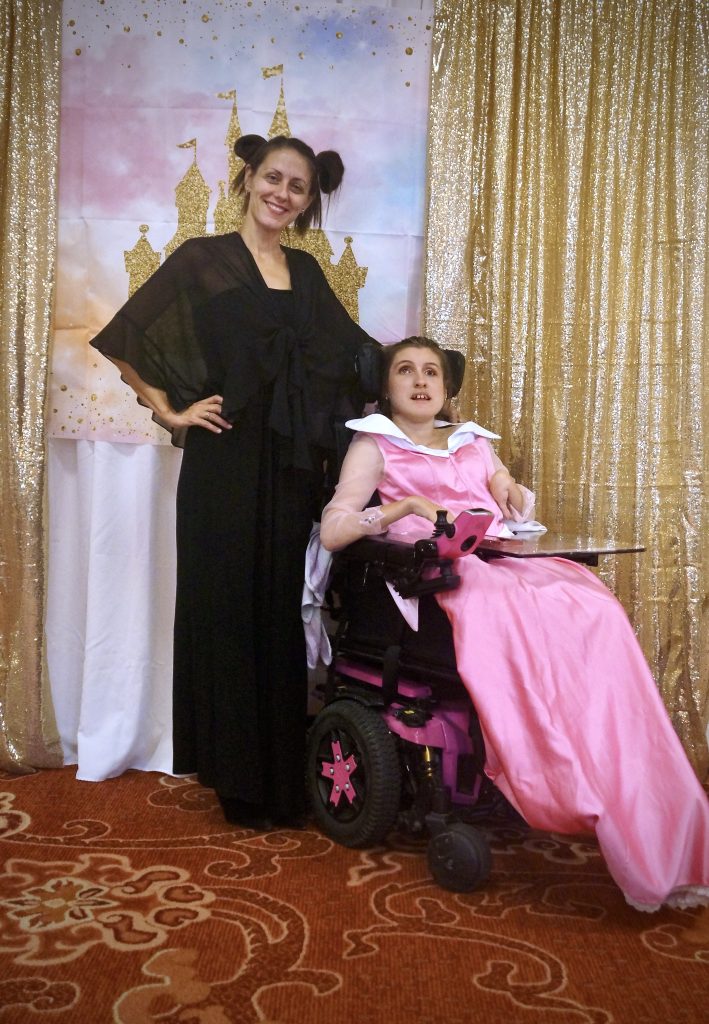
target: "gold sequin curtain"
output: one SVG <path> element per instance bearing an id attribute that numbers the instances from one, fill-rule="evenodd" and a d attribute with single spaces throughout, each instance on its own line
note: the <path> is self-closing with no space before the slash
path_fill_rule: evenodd
<path id="1" fill-rule="evenodd" d="M 517 477 L 537 489 L 539 518 L 560 532 L 635 538 L 648 546 L 644 555 L 607 559 L 601 574 L 627 608 L 678 732 L 702 779 L 708 767 L 706 732 L 709 709 L 709 507 L 706 485 L 709 432 L 707 163 L 709 152 L 709 5 L 703 0 L 436 0 L 429 144 L 429 198 L 423 324 L 431 336 L 466 353 L 469 367 L 462 411 L 504 435 L 499 451 Z"/>
<path id="2" fill-rule="evenodd" d="M 0 417 L 0 767 L 17 773 L 62 763 L 46 673 L 43 628 L 45 572 L 44 503 L 45 473 L 44 413 L 56 240 L 56 187 L 59 109 L 60 2 L 30 0 L 0 0 L 0 309 L 0 377 L 2 381 Z"/>

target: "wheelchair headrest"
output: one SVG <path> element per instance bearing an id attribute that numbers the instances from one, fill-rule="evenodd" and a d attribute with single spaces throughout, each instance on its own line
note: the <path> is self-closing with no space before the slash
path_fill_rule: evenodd
<path id="1" fill-rule="evenodd" d="M 376 342 L 367 341 L 361 347 L 356 360 L 359 382 L 366 402 L 374 402 L 379 398 L 381 374 L 383 346 Z M 448 362 L 451 379 L 451 386 L 448 397 L 453 399 L 458 393 L 462 385 L 466 366 L 465 356 L 459 350 L 444 349 Z"/>

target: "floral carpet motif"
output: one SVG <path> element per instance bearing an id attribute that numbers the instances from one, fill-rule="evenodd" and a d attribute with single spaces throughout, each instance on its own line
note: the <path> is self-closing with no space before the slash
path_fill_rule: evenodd
<path id="1" fill-rule="evenodd" d="M 709 941 L 690 940 L 693 912 L 669 910 L 646 916 L 628 907 L 607 873 L 593 839 L 533 833 L 516 820 L 496 819 L 486 827 L 493 851 L 493 870 L 485 888 L 458 895 L 438 888 L 428 876 L 424 843 L 397 834 L 384 846 L 358 851 L 340 848 L 313 829 L 259 833 L 225 824 L 213 793 L 193 781 L 137 772 L 98 784 L 77 781 L 72 767 L 25 776 L 0 775 L 0 1024 L 160 1024 L 173 1021 L 184 1024 L 474 1024 L 695 1024 L 706 1017 L 709 1000 Z"/>

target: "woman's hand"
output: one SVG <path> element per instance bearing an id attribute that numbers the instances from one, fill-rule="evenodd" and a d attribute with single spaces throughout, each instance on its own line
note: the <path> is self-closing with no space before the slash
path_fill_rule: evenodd
<path id="1" fill-rule="evenodd" d="M 408 514 L 414 514 L 426 519 L 435 524 L 437 520 L 437 513 L 441 510 L 441 506 L 435 504 L 425 497 L 418 495 L 412 495 L 405 499 L 410 505 Z M 448 522 L 452 522 L 454 517 L 449 511 L 445 510 L 447 513 Z"/>
<path id="2" fill-rule="evenodd" d="M 505 518 L 514 518 L 514 510 L 521 511 L 522 505 L 522 497 L 521 492 L 513 477 L 506 469 L 498 469 L 489 480 L 488 486 L 492 496 L 502 512 Z"/>
<path id="3" fill-rule="evenodd" d="M 434 524 L 437 522 L 437 516 L 440 506 L 435 504 L 425 497 L 418 495 L 411 495 L 379 507 L 382 513 L 380 524 L 383 530 L 408 515 L 416 515 L 428 520 Z M 446 512 L 449 521 L 453 521 L 453 517 L 450 512 Z"/>
<path id="4" fill-rule="evenodd" d="M 196 402 L 179 412 L 175 412 L 169 402 L 166 392 L 145 382 L 131 365 L 121 360 L 109 357 L 114 364 L 120 369 L 122 378 L 137 394 L 141 402 L 155 413 L 160 423 L 171 429 L 198 426 L 219 434 L 225 429 L 231 429 L 231 424 L 221 417 L 223 398 L 219 395 L 214 395 Z"/>
<path id="5" fill-rule="evenodd" d="M 162 418 L 166 421 L 171 428 L 198 426 L 215 433 L 220 433 L 225 429 L 231 429 L 232 425 L 221 416 L 223 398 L 219 395 L 215 395 L 198 401 L 178 413 L 172 412 L 168 415 L 162 414 Z"/>

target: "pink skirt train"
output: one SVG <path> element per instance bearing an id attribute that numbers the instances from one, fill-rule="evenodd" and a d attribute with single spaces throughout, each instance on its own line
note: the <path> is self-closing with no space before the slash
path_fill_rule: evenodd
<path id="1" fill-rule="evenodd" d="M 458 668 L 478 712 L 486 743 L 488 775 L 532 827 L 563 833 L 595 832 L 609 871 L 630 903 L 639 909 L 654 910 L 664 903 L 676 906 L 709 905 L 709 801 L 685 755 L 624 610 L 608 589 L 588 569 L 563 559 L 500 559 L 486 563 L 475 557 L 460 560 L 461 587 L 438 597 L 453 626 Z"/>

